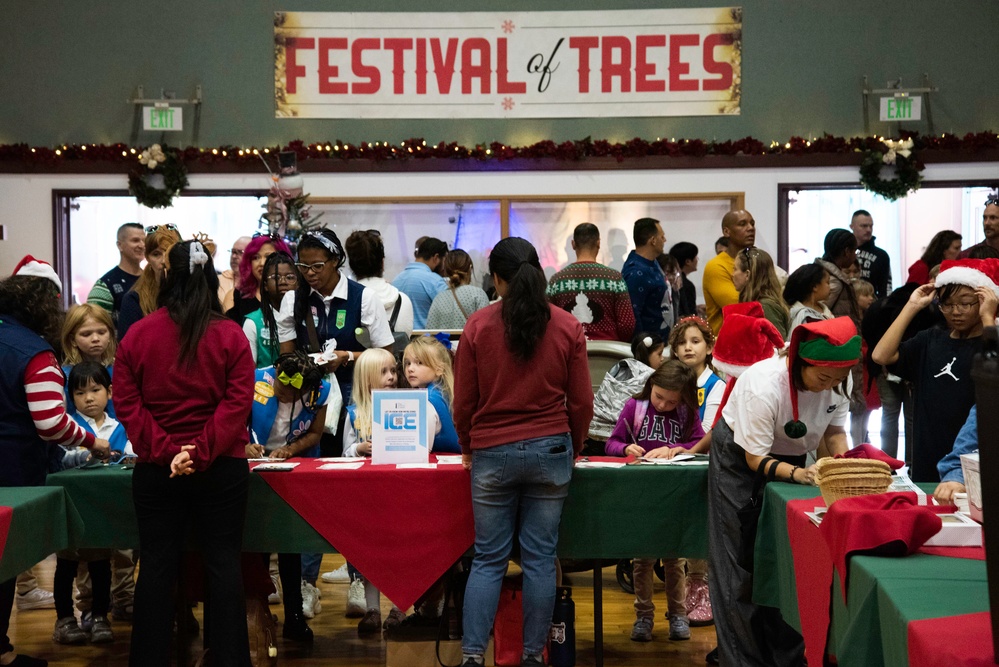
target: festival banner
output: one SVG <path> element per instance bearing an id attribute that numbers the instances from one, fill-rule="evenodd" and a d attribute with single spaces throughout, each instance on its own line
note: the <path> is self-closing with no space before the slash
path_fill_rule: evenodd
<path id="1" fill-rule="evenodd" d="M 562 12 L 331 13 L 321 12 L 279 12 L 275 14 L 275 113 L 278 118 L 506 118 L 688 116 L 740 114 L 741 95 L 741 47 L 742 7 L 719 8 Z"/>

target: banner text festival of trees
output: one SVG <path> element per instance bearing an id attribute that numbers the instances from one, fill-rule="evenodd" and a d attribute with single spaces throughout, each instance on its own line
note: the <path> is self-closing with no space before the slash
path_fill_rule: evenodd
<path id="1" fill-rule="evenodd" d="M 738 114 L 741 96 L 741 8 L 595 12 L 338 14 L 332 13 L 280 13 L 275 16 L 275 114 L 281 118 L 492 118 L 649 116 Z"/>

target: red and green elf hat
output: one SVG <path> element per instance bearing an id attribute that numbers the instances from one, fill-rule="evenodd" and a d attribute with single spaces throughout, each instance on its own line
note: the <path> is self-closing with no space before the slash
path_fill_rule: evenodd
<path id="1" fill-rule="evenodd" d="M 854 366 L 861 359 L 861 339 L 852 320 L 845 316 L 827 320 L 807 323 L 798 326 L 792 332 L 788 354 L 789 360 L 788 367 L 793 420 L 786 423 L 784 427 L 785 434 L 791 438 L 800 438 L 807 434 L 807 426 L 798 419 L 798 394 L 791 371 L 798 357 L 812 366 L 842 368 Z"/>

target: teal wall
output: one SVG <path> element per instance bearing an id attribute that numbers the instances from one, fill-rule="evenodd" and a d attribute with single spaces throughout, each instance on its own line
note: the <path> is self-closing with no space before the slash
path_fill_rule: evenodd
<path id="1" fill-rule="evenodd" d="M 273 11 L 523 11 L 727 6 L 732 3 L 693 0 L 461 1 L 344 0 L 340 2 L 312 0 L 179 0 L 155 3 L 144 0 L 105 0 L 99 3 L 76 0 L 18 0 L 4 3 L 0 47 L 0 143 L 27 142 L 34 145 L 129 141 L 133 108 L 125 102 L 141 84 L 149 96 L 167 88 L 186 98 L 200 82 L 205 90 L 200 145 L 270 145 L 294 140 L 397 141 L 414 137 L 471 144 L 496 140 L 517 145 L 544 139 L 694 137 L 718 140 L 751 136 L 764 140 L 828 133 L 847 136 L 863 133 L 861 81 L 865 73 L 878 88 L 900 75 L 907 86 L 920 85 L 924 71 L 941 90 L 930 101 L 937 132 L 999 131 L 999 94 L 996 87 L 999 39 L 996 3 L 979 0 L 825 0 L 744 0 L 742 115 L 735 117 L 552 119 L 529 120 L 278 120 L 273 112 Z M 877 108 L 871 104 L 875 132 L 891 131 L 877 122 Z M 187 130 L 173 143 L 191 144 Z M 141 143 L 158 137 L 140 132 Z M 911 128 L 926 131 L 925 122 Z"/>

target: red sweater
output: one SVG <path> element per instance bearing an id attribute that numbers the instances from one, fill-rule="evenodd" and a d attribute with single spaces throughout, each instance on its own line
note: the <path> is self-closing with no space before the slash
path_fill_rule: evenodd
<path id="1" fill-rule="evenodd" d="M 593 395 L 582 326 L 574 316 L 553 306 L 547 329 L 531 360 L 527 362 L 516 360 L 506 346 L 500 302 L 473 313 L 466 323 L 456 354 L 455 375 L 454 419 L 463 453 L 528 439 L 571 432 L 574 449 L 578 453 L 582 448 L 593 413 Z"/>
<path id="2" fill-rule="evenodd" d="M 117 417 L 125 427 L 139 460 L 168 466 L 183 445 L 194 444 L 196 449 L 191 452 L 196 470 L 204 470 L 219 456 L 245 458 L 245 446 L 248 442 L 248 423 L 254 392 L 254 366 L 248 342 L 239 325 L 228 319 L 213 319 L 199 344 L 195 362 L 190 366 L 178 366 L 179 346 L 178 328 L 163 307 L 135 323 L 117 350 L 114 379 L 114 400 Z"/>

